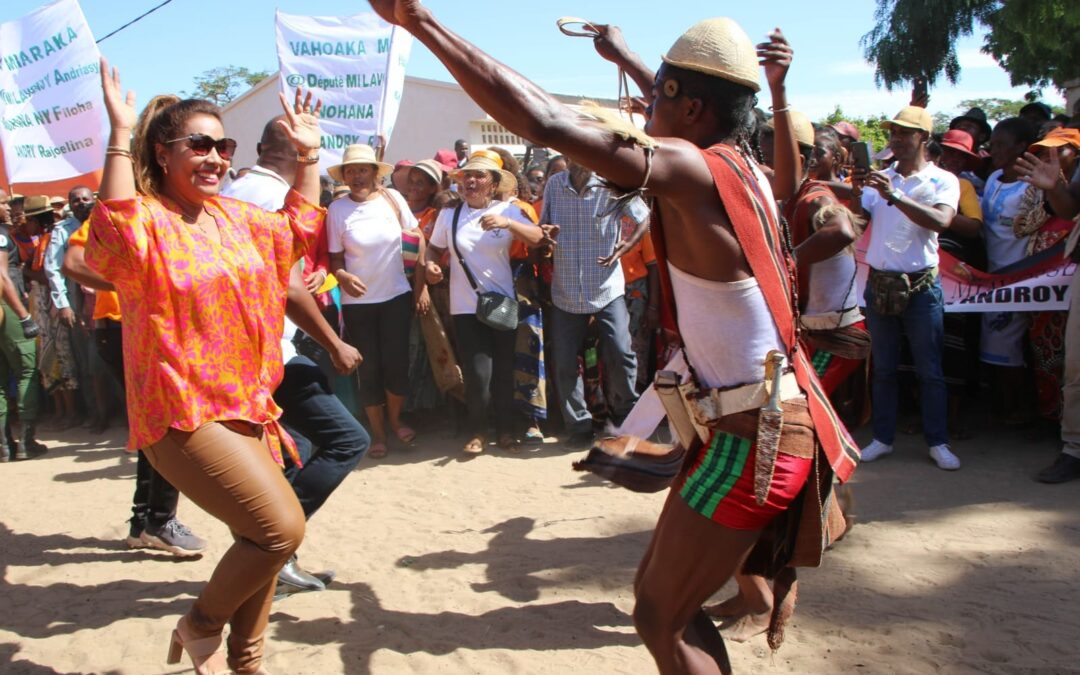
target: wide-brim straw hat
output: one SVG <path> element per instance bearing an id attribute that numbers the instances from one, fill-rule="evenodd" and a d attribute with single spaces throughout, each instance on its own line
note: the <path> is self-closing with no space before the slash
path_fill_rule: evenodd
<path id="1" fill-rule="evenodd" d="M 760 91 L 759 77 L 760 73 L 756 49 L 748 36 L 738 23 L 728 17 L 718 17 L 701 21 L 695 24 L 679 37 L 662 59 L 666 64 L 720 78 L 751 88 L 755 92 Z"/>
<path id="2" fill-rule="evenodd" d="M 433 180 L 436 184 L 441 186 L 444 174 L 444 169 L 437 161 L 430 159 L 417 161 L 411 168 L 419 170 Z"/>
<path id="3" fill-rule="evenodd" d="M 346 147 L 341 163 L 328 168 L 327 172 L 335 181 L 344 182 L 343 173 L 343 167 L 352 164 L 367 164 L 374 165 L 377 170 L 377 180 L 381 180 L 395 169 L 392 165 L 378 161 L 373 148 L 365 144 L 353 144 Z"/>
<path id="4" fill-rule="evenodd" d="M 475 170 L 494 172 L 500 175 L 499 185 L 495 188 L 497 192 L 506 192 L 508 184 L 516 190 L 516 180 L 513 174 L 503 169 L 502 159 L 497 153 L 486 150 L 477 150 L 471 155 L 466 163 L 449 174 L 452 180 L 460 182 L 464 172 Z"/>
<path id="5" fill-rule="evenodd" d="M 796 139 L 799 144 L 814 147 L 815 143 L 815 133 L 813 124 L 805 114 L 794 110 L 789 109 L 787 113 L 789 117 L 789 123 L 794 130 Z M 768 126 L 775 129 L 775 114 L 767 123 Z"/>
<path id="6" fill-rule="evenodd" d="M 897 126 L 925 131 L 929 133 L 933 131 L 933 120 L 931 114 L 924 108 L 916 106 L 905 106 L 892 120 L 884 121 L 879 125 L 883 128 L 890 129 L 893 125 Z"/>
<path id="7" fill-rule="evenodd" d="M 28 217 L 44 213 L 52 213 L 54 209 L 50 202 L 50 197 L 46 195 L 34 195 L 32 196 L 27 196 L 24 201 L 24 215 Z"/>

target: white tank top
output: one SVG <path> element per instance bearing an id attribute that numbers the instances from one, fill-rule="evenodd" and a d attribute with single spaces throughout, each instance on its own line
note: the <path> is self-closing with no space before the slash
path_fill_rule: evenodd
<path id="1" fill-rule="evenodd" d="M 689 362 L 703 387 L 728 387 L 764 380 L 764 358 L 773 348 L 786 353 L 780 335 L 756 278 L 733 282 L 721 282 L 701 279 L 680 270 L 669 262 L 668 266 L 678 315 L 678 325 Z"/>
<path id="2" fill-rule="evenodd" d="M 825 315 L 835 317 L 830 328 L 845 326 L 861 320 L 861 314 L 858 310 L 857 290 L 855 282 L 856 262 L 853 254 L 849 250 L 845 250 L 825 260 L 815 263 L 811 267 L 808 294 L 804 319 Z M 840 319 L 840 312 L 844 312 L 844 317 Z M 841 320 L 841 325 L 837 326 L 837 320 Z"/>

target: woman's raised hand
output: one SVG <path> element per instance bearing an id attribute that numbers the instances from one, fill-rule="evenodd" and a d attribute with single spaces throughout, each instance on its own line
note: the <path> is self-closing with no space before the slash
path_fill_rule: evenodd
<path id="1" fill-rule="evenodd" d="M 321 131 L 318 122 L 318 118 L 322 108 L 322 100 L 317 100 L 312 105 L 312 94 L 310 90 L 305 95 L 301 89 L 297 87 L 293 104 L 289 105 L 284 93 L 279 93 L 279 98 L 285 112 L 286 120 L 278 120 L 299 154 L 305 155 L 321 147 Z"/>
<path id="2" fill-rule="evenodd" d="M 113 68 L 110 74 L 107 60 L 103 56 L 100 61 L 100 70 L 104 102 L 112 129 L 132 130 L 138 117 L 135 108 L 135 91 L 128 90 L 126 97 L 122 96 L 122 90 L 120 76 L 117 69 Z"/>

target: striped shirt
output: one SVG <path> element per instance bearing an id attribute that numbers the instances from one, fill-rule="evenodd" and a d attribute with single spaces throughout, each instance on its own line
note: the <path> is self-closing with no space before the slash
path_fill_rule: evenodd
<path id="1" fill-rule="evenodd" d="M 610 256 L 621 236 L 624 224 L 630 228 L 648 219 L 648 209 L 641 197 L 636 197 L 620 208 L 616 206 L 617 194 L 603 185 L 599 178 L 593 174 L 580 193 L 573 188 L 568 170 L 551 176 L 546 185 L 540 223 L 560 225 L 554 255 L 554 267 L 551 288 L 553 304 L 563 311 L 576 314 L 591 314 L 599 311 L 624 294 L 625 283 L 621 265 L 606 267 L 597 264 L 598 259 Z"/>

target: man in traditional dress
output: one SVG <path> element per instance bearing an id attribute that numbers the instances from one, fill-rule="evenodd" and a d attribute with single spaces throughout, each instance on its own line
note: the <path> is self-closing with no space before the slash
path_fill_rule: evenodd
<path id="1" fill-rule="evenodd" d="M 756 52 L 743 30 L 729 18 L 700 21 L 675 42 L 655 76 L 623 44 L 598 35 L 600 54 L 618 63 L 638 84 L 652 82 L 646 137 L 624 123 L 583 123 L 579 115 L 515 72 L 503 66 L 443 26 L 416 0 L 372 0 L 371 5 L 384 19 L 405 28 L 436 55 L 474 101 L 511 132 L 563 153 L 624 190 L 647 189 L 657 200 L 652 229 L 665 295 L 675 299 L 663 307 L 668 330 L 681 333 L 682 347 L 703 391 L 731 404 L 730 390 L 752 401 L 750 409 L 728 404 L 707 442 L 695 445 L 664 507 L 636 578 L 634 623 L 662 673 L 729 671 L 722 640 L 700 606 L 738 570 L 768 524 L 788 508 L 811 474 L 816 446 L 825 449 L 819 472 L 849 478 L 859 453 L 834 413 L 796 336 L 796 310 L 793 300 L 793 265 L 783 249 L 772 192 L 742 148 L 751 131 L 760 57 L 769 80 L 776 119 L 777 157 L 789 164 L 795 153 L 783 86 L 791 51 L 778 31 Z M 783 430 L 777 454 L 758 456 L 756 439 L 757 411 L 765 391 L 763 363 L 770 352 L 782 353 L 792 366 L 773 390 L 783 402 Z M 780 166 L 776 174 L 791 178 L 780 197 L 793 195 L 797 176 L 790 166 Z M 749 420 L 750 424 L 728 433 L 720 425 Z M 758 461 L 768 470 L 764 480 L 755 481 Z"/>

